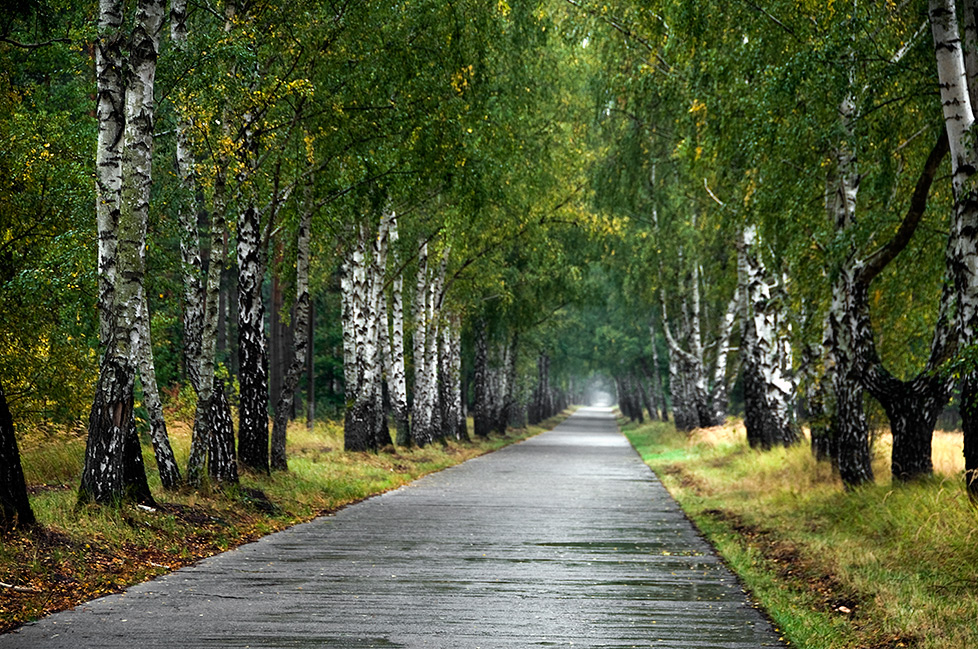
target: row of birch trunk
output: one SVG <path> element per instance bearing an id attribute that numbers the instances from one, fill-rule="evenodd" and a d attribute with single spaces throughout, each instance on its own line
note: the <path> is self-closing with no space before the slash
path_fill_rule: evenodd
<path id="1" fill-rule="evenodd" d="M 344 427 L 345 447 L 353 451 L 377 450 L 394 443 L 400 446 L 422 446 L 447 439 L 465 441 L 469 439 L 462 367 L 463 318 L 457 309 L 448 305 L 446 276 L 451 259 L 451 247 L 423 240 L 415 247 L 399 245 L 399 218 L 392 209 L 384 209 L 375 223 L 366 220 L 358 224 L 341 267 L 344 380 L 346 387 Z M 519 334 L 508 331 L 494 335 L 485 317 L 471 323 L 473 354 L 472 378 L 473 434 L 479 438 L 546 419 L 569 405 L 565 392 L 552 386 L 548 355 L 539 356 L 536 381 L 526 379 L 518 373 Z M 404 295 L 406 279 L 413 288 L 413 298 L 409 307 Z M 388 425 L 392 419 L 395 433 L 392 439 Z"/>
<path id="2" fill-rule="evenodd" d="M 761 449 L 799 441 L 796 412 L 805 411 L 811 422 L 813 454 L 831 462 L 848 489 L 874 480 L 865 395 L 871 395 L 885 411 L 893 437 L 891 468 L 894 480 L 907 481 L 932 473 L 931 444 L 935 423 L 956 388 L 960 390 L 966 484 L 971 497 L 978 500 L 978 373 L 965 361 L 952 373 L 946 364 L 966 357 L 978 334 L 978 192 L 975 181 L 978 157 L 974 131 L 978 91 L 978 1 L 930 0 L 928 20 L 936 58 L 944 123 L 919 171 L 898 229 L 868 254 L 857 248 L 861 171 L 852 145 L 862 106 L 873 106 L 870 88 L 854 84 L 856 63 L 851 52 L 849 84 L 840 104 L 832 109 L 838 117 L 837 139 L 825 171 L 825 213 L 836 241 L 848 243 L 826 270 L 830 299 L 822 317 L 821 342 L 804 346 L 801 363 L 795 364 L 790 347 L 792 320 L 812 319 L 813 314 L 791 314 L 787 307 L 788 280 L 764 265 L 772 257 L 755 226 L 742 229 L 738 249 L 738 288 L 709 345 L 704 345 L 700 298 L 701 270 L 690 264 L 671 300 L 662 288 L 660 332 L 668 351 L 669 394 L 677 427 L 685 430 L 722 422 L 729 387 L 727 362 L 734 315 L 740 315 L 739 352 L 748 442 Z M 927 359 L 913 376 L 900 379 L 885 366 L 877 349 L 869 298 L 871 284 L 908 245 L 920 224 L 943 159 L 950 157 L 954 208 L 946 244 L 944 281 Z M 641 400 L 650 414 L 657 411 L 654 386 L 636 380 L 635 371 L 624 371 L 616 384 L 623 411 L 634 418 L 642 416 Z M 926 31 L 923 27 L 888 59 L 896 66 Z"/>
<path id="3" fill-rule="evenodd" d="M 457 315 L 444 310 L 445 275 L 451 249 L 446 246 L 434 260 L 429 258 L 428 242 L 422 243 L 417 251 L 417 270 L 413 308 L 409 311 L 405 308 L 403 262 L 389 252 L 399 238 L 398 217 L 391 209 L 382 212 L 376 227 L 364 222 L 359 225 L 341 270 L 344 378 L 346 398 L 344 428 L 345 448 L 354 451 L 378 450 L 391 444 L 423 446 L 442 439 L 468 440 L 463 403 L 461 373 L 461 322 Z M 409 402 L 405 331 L 405 318 L 412 318 L 413 401 Z M 392 415 L 396 434 L 393 441 L 389 431 L 389 420 Z"/>
<path id="4" fill-rule="evenodd" d="M 720 425 L 727 419 L 730 394 L 739 363 L 742 380 L 747 440 L 752 447 L 766 449 L 794 444 L 800 439 L 794 411 L 795 384 L 789 322 L 785 295 L 787 278 L 774 276 L 764 265 L 764 258 L 755 228 L 750 225 L 742 230 L 738 247 L 738 282 L 719 320 L 713 323 L 707 323 L 701 298 L 703 275 L 700 265 L 694 264 L 687 275 L 682 278 L 673 297 L 661 286 L 661 319 L 658 326 L 654 318 L 649 324 L 651 354 L 622 369 L 615 378 L 618 401 L 623 413 L 631 419 L 642 421 L 645 411 L 654 419 L 668 420 L 670 404 L 676 428 L 683 431 Z M 658 348 L 660 335 L 666 344 L 669 382 L 667 402 L 660 372 Z M 668 308 L 670 296 L 678 307 L 678 317 Z M 714 334 L 707 344 L 704 339 L 707 329 Z"/>
<path id="5" fill-rule="evenodd" d="M 254 156 L 260 131 L 246 123 L 235 129 L 229 115 L 222 115 L 223 135 L 235 141 L 236 157 L 224 156 L 213 161 L 217 171 L 207 200 L 199 186 L 191 132 L 198 126 L 185 114 L 177 115 L 175 165 L 179 179 L 178 207 L 183 288 L 184 367 L 197 400 L 186 476 L 182 476 L 170 447 L 155 377 L 144 283 L 147 220 L 153 163 L 154 81 L 165 3 L 146 0 L 139 2 L 130 26 L 122 1 L 101 0 L 96 60 L 98 93 L 97 204 L 99 243 L 99 306 L 102 356 L 98 384 L 90 418 L 84 471 L 79 492 L 79 501 L 112 502 L 128 498 L 152 505 L 133 415 L 135 381 L 138 374 L 149 416 L 150 433 L 163 488 L 172 489 L 185 482 L 198 487 L 207 475 L 214 483 L 237 483 L 239 463 L 250 470 L 268 473 L 270 465 L 263 290 L 271 228 L 292 188 L 275 189 L 266 203 L 252 197 L 235 203 L 237 293 L 241 392 L 237 446 L 225 379 L 217 362 L 221 280 L 229 255 L 229 192 L 246 186 L 259 165 Z M 286 413 L 306 355 L 309 310 L 308 275 L 312 202 L 308 194 L 298 224 L 295 358 L 290 363 L 277 413 Z M 170 1 L 170 37 L 176 50 L 187 46 L 187 8 L 185 0 Z M 271 466 L 286 468 L 284 424 L 278 417 L 271 440 Z M 236 3 L 226 3 L 226 32 L 235 29 Z"/>

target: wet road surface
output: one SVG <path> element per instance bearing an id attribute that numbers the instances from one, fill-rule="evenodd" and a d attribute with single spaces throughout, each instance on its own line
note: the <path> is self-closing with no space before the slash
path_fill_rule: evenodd
<path id="1" fill-rule="evenodd" d="M 0 649 L 60 648 L 297 647 L 363 648 L 418 647 L 469 649 L 552 647 L 635 647 L 737 649 L 781 646 L 771 625 L 747 603 L 738 583 L 694 530 L 662 486 L 618 432 L 609 409 L 584 408 L 551 432 L 430 476 L 308 524 L 301 525 L 132 588 L 52 616 L 0 638 Z"/>

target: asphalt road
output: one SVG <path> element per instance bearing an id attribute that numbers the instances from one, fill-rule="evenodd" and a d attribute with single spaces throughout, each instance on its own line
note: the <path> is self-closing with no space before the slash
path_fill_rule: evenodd
<path id="1" fill-rule="evenodd" d="M 471 649 L 549 647 L 636 647 L 738 649 L 781 646 L 772 627 L 747 601 L 738 583 L 691 526 L 672 499 L 618 431 L 610 410 L 586 407 L 551 432 L 419 480 L 413 484 L 134 587 L 121 594 L 101 598 L 0 637 L 0 648 L 149 648 L 424 647 Z"/>

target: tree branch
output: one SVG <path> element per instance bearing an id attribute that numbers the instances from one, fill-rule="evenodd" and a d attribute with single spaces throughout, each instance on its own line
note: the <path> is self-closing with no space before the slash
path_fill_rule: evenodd
<path id="1" fill-rule="evenodd" d="M 33 50 L 45 47 L 57 43 L 72 44 L 73 40 L 67 37 L 63 38 L 52 39 L 48 41 L 37 43 L 23 43 L 6 38 L 0 37 L 0 43 L 5 43 L 21 49 Z"/>
<path id="2" fill-rule="evenodd" d="M 921 220 L 926 207 L 930 189 L 941 163 L 949 150 L 949 143 L 946 129 L 942 127 L 940 135 L 929 155 L 915 186 L 906 215 L 896 233 L 886 244 L 869 256 L 857 278 L 857 282 L 867 285 L 908 245 Z"/>

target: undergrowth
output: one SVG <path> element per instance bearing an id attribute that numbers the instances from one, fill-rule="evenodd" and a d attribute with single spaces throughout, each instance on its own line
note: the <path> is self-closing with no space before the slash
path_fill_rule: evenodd
<path id="1" fill-rule="evenodd" d="M 625 424 L 622 430 L 705 535 L 711 539 L 791 645 L 811 649 L 895 649 L 899 647 L 926 649 L 965 649 L 978 647 L 978 515 L 969 503 L 963 487 L 960 434 L 935 434 L 935 476 L 909 484 L 890 483 L 887 439 L 875 447 L 876 484 L 846 492 L 828 464 L 815 462 L 807 444 L 764 452 L 748 448 L 741 421 L 683 435 L 670 424 L 655 422 L 642 425 Z"/>
<path id="2" fill-rule="evenodd" d="M 85 447 L 84 434 L 68 431 L 37 431 L 25 435 L 20 452 L 33 508 L 41 526 L 34 530 L 13 532 L 0 537 L 0 632 L 8 631 L 28 621 L 126 587 L 268 534 L 331 512 L 358 500 L 401 486 L 417 478 L 531 436 L 555 425 L 566 413 L 537 426 L 467 443 L 449 442 L 408 449 L 389 447 L 379 453 L 350 453 L 343 451 L 342 423 L 320 421 L 311 431 L 298 424 L 288 428 L 288 471 L 262 475 L 243 473 L 239 486 L 170 492 L 162 491 L 149 444 L 144 444 L 144 459 L 158 507 L 151 509 L 133 505 L 119 507 L 75 506 Z M 179 464 L 185 467 L 190 441 L 190 427 L 175 420 L 168 429 Z"/>

